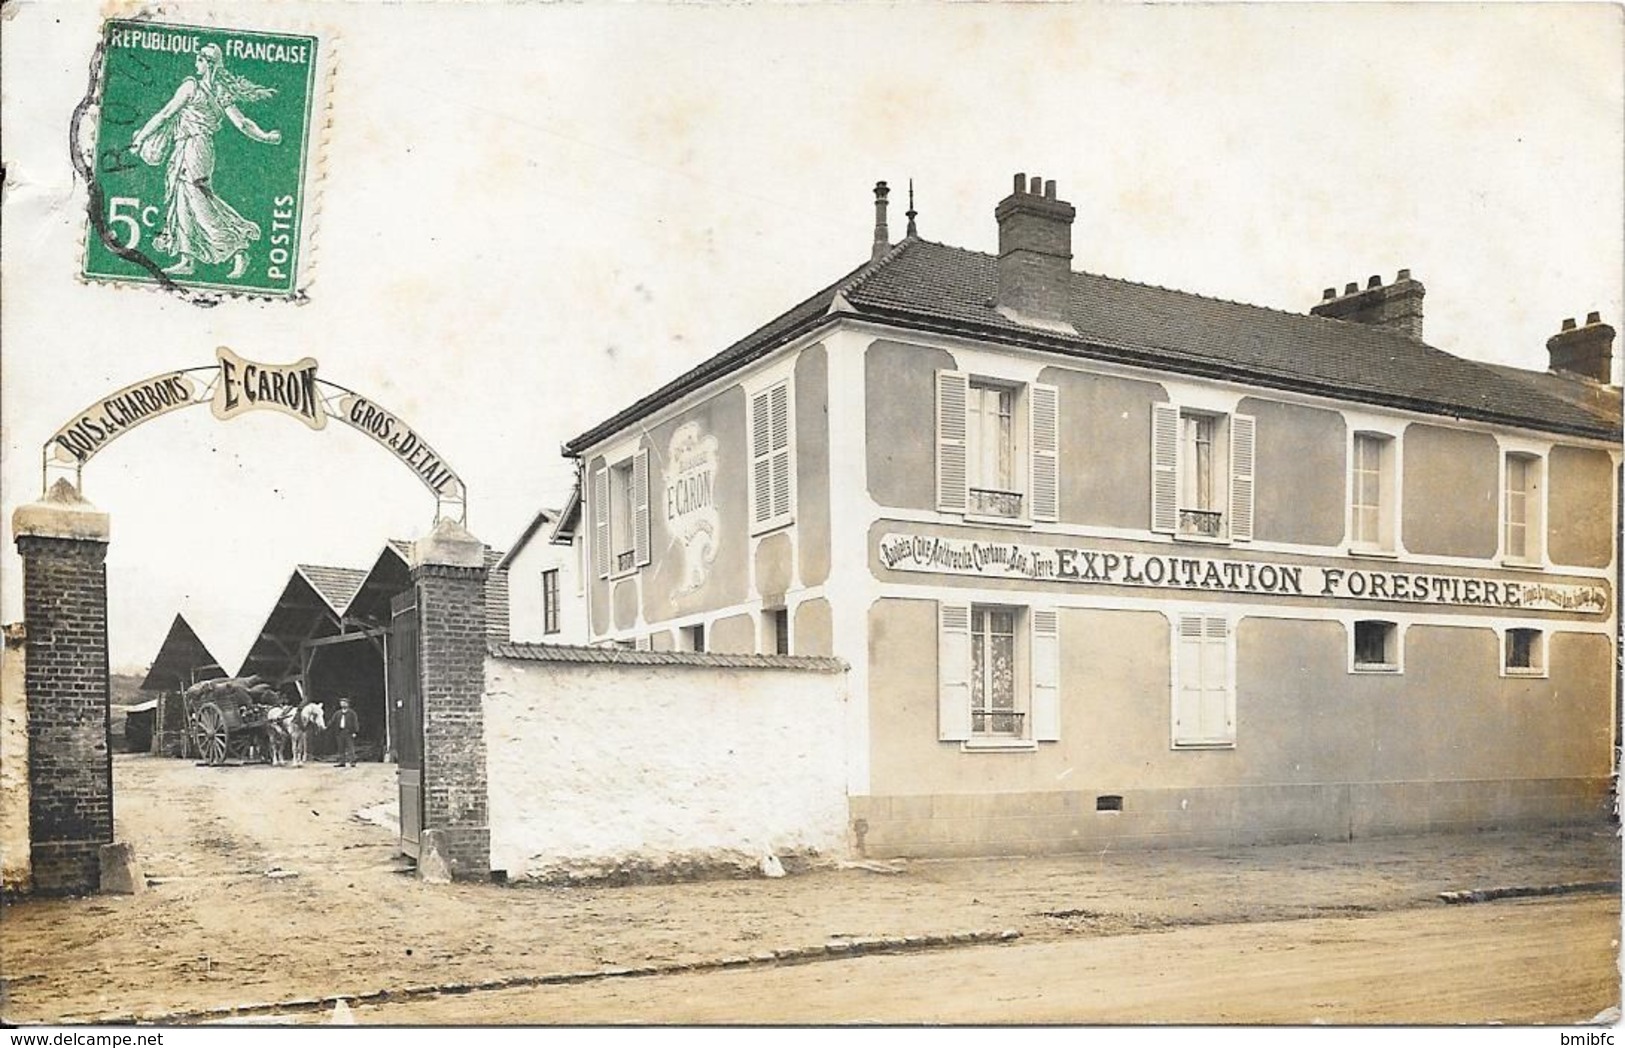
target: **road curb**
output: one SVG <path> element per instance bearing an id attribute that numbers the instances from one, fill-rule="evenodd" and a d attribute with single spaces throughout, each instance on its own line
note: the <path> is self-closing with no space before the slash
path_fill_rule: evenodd
<path id="1" fill-rule="evenodd" d="M 1538 886 L 1514 886 L 1441 892 L 1437 897 L 1447 904 L 1479 903 L 1502 899 L 1584 894 L 1618 893 L 1621 889 L 1621 881 L 1594 881 Z"/>
<path id="2" fill-rule="evenodd" d="M 611 966 L 581 971 L 514 976 L 474 982 L 453 981 L 315 998 L 298 998 L 280 1002 L 260 1002 L 148 1015 L 110 1015 L 97 1018 L 95 1024 L 128 1026 L 197 1024 L 244 1017 L 278 1014 L 301 1014 L 330 1009 L 342 1001 L 353 1007 L 516 988 L 570 984 L 613 979 L 814 963 L 872 955 L 910 953 L 1012 942 L 1022 936 L 1015 928 L 997 931 L 983 930 L 932 935 L 844 938 L 813 946 L 729 956 L 694 962 L 674 962 L 642 966 Z"/>

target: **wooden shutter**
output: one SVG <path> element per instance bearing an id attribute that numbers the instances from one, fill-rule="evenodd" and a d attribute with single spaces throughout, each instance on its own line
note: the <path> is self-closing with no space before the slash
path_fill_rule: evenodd
<path id="1" fill-rule="evenodd" d="M 1178 678 L 1174 712 L 1174 738 L 1176 743 L 1191 744 L 1230 743 L 1234 738 L 1229 685 L 1229 623 L 1221 616 L 1180 615 L 1177 628 Z"/>
<path id="2" fill-rule="evenodd" d="M 793 504 L 790 400 L 788 382 L 782 382 L 751 396 L 750 433 L 751 457 L 750 488 L 752 529 L 759 531 L 791 520 Z"/>
<path id="3" fill-rule="evenodd" d="M 970 605 L 939 602 L 939 707 L 939 741 L 965 741 L 971 737 L 971 718 L 970 677 L 971 662 Z"/>
<path id="4" fill-rule="evenodd" d="M 789 518 L 791 511 L 791 456 L 789 388 L 788 383 L 781 383 L 769 390 L 769 411 L 771 474 L 771 517 L 776 520 Z"/>
<path id="5" fill-rule="evenodd" d="M 945 370 L 937 372 L 937 478 L 938 508 L 944 511 L 962 513 L 966 511 L 968 499 L 967 445 L 966 441 L 968 380 L 964 373 Z"/>
<path id="6" fill-rule="evenodd" d="M 1030 614 L 1032 625 L 1030 641 L 1032 693 L 1031 703 L 1032 737 L 1035 741 L 1057 741 L 1059 737 L 1059 652 L 1058 614 L 1054 609 L 1033 609 Z"/>
<path id="7" fill-rule="evenodd" d="M 632 507 L 634 563 L 640 567 L 651 562 L 651 536 L 648 450 L 638 450 L 633 459 L 631 502 Z"/>
<path id="8" fill-rule="evenodd" d="M 753 528 L 765 524 L 771 517 L 772 486 L 771 467 L 771 437 L 769 419 L 769 393 L 765 391 L 751 396 L 751 495 Z"/>
<path id="9" fill-rule="evenodd" d="M 1031 518 L 1036 521 L 1054 521 L 1058 519 L 1058 389 L 1054 386 L 1035 384 L 1030 387 L 1030 455 L 1031 465 L 1030 508 Z"/>
<path id="10" fill-rule="evenodd" d="M 1180 413 L 1177 406 L 1156 402 L 1152 407 L 1152 420 L 1151 531 L 1173 535 L 1178 529 L 1178 464 Z"/>
<path id="11" fill-rule="evenodd" d="M 608 481 L 607 468 L 599 468 L 593 472 L 591 480 L 591 512 L 593 523 L 593 541 L 592 560 L 594 573 L 601 578 L 606 578 L 609 573 L 610 549 L 610 535 Z"/>
<path id="12" fill-rule="evenodd" d="M 1233 541 L 1251 541 L 1253 533 L 1254 503 L 1255 418 L 1237 414 L 1230 417 L 1230 453 L 1231 475 L 1229 515 L 1230 519 L 1229 535 Z"/>

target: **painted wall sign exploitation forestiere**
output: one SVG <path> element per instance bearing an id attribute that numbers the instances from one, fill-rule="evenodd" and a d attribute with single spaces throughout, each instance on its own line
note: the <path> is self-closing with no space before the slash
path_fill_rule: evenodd
<path id="1" fill-rule="evenodd" d="M 1556 582 L 1397 570 L 1349 569 L 1204 556 L 1136 553 L 950 538 L 929 535 L 887 533 L 878 540 L 877 552 L 881 565 L 895 571 L 1000 579 L 1155 588 L 1337 600 L 1389 601 L 1413 604 L 1606 614 L 1610 595 L 1602 583 L 1579 585 Z"/>
<path id="2" fill-rule="evenodd" d="M 296 419 L 313 429 L 322 430 L 330 417 L 340 420 L 385 447 L 436 496 L 438 515 L 466 519 L 466 491 L 458 475 L 422 436 L 400 418 L 369 399 L 317 376 L 318 362 L 309 356 L 289 364 L 268 364 L 246 359 L 225 346 L 218 348 L 214 367 L 188 368 L 160 374 L 112 392 L 75 415 L 48 439 L 43 447 L 44 482 L 48 488 L 53 470 L 73 470 L 76 486 L 83 466 L 113 439 L 137 425 L 188 406 L 209 404 L 214 417 L 226 422 L 250 411 L 270 410 Z"/>

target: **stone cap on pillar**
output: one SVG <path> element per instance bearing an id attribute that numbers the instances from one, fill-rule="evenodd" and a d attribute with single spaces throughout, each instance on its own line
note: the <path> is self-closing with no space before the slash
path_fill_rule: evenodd
<path id="1" fill-rule="evenodd" d="M 484 544 L 460 524 L 448 518 L 441 518 L 430 533 L 412 544 L 411 565 L 413 569 L 429 565 L 469 568 L 485 568 Z"/>
<path id="2" fill-rule="evenodd" d="M 106 542 L 110 534 L 110 516 L 86 501 L 66 478 L 60 478 L 39 501 L 17 507 L 13 514 L 12 528 L 15 538 L 34 537 L 72 539 L 86 541 Z"/>

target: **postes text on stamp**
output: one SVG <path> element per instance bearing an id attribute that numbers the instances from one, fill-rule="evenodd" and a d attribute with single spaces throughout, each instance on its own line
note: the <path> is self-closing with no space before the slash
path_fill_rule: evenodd
<path id="1" fill-rule="evenodd" d="M 83 273 L 89 279 L 136 283 L 161 283 L 255 295 L 294 296 L 298 290 L 317 67 L 317 37 L 138 21 L 108 21 L 104 27 L 95 152 L 87 175 L 92 180 Z"/>

